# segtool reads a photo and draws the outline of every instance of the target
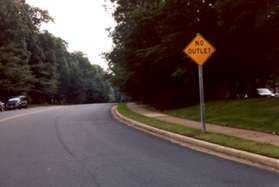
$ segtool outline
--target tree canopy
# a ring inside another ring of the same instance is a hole
[[[110,101],[112,94],[111,87],[108,80],[106,80],[106,74],[101,67],[91,64],[85,54],[78,52],[70,53],[67,49],[67,43],[62,39],[54,36],[47,31],[41,32],[40,29],[41,24],[53,21],[48,12],[39,8],[30,6],[23,0],[0,0],[0,94],[0,99],[5,100],[10,97],[23,94],[28,96],[33,103],[68,103],[72,104],[77,103],[106,102]]]
[[[117,5],[113,16],[117,22],[115,30],[111,33],[114,43],[114,48],[112,52],[107,54],[115,84],[121,88],[122,92],[136,100],[145,102],[161,108],[175,107],[198,102],[198,83],[197,66],[182,52],[186,45],[192,40],[196,33],[200,33],[204,36],[217,48],[217,53],[205,64],[205,90],[207,99],[243,97],[247,94],[253,98],[257,87],[266,86],[278,86],[279,74],[278,56],[279,44],[278,39],[279,21],[279,0],[267,0],[263,1],[253,0],[157,0],[150,1],[139,0],[110,0]]]

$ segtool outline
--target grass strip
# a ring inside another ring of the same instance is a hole
[[[269,144],[260,143],[231,136],[220,134],[208,132],[204,133],[201,130],[189,128],[177,124],[161,121],[153,118],[147,117],[133,111],[128,108],[127,104],[118,104],[118,110],[122,115],[126,116],[126,117],[145,124],[153,127],[186,136],[213,143],[228,147],[229,147],[245,151],[262,155],[274,158],[279,158],[279,147]]]
[[[260,98],[258,99],[252,99],[213,101],[206,103],[206,119],[208,123],[236,128],[239,128],[275,134],[279,134],[279,98]],[[188,107],[174,110],[165,111],[167,114],[182,118],[198,121],[200,120],[200,109],[198,105]]]

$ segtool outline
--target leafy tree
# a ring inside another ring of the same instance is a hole
[[[273,67],[278,67],[278,42],[277,38],[278,28],[278,0],[263,1],[251,0],[246,1],[236,0],[183,0],[147,1],[111,0],[117,4],[114,16],[118,24],[111,34],[115,45],[114,50],[106,56],[109,61],[114,81],[126,95],[130,95],[133,99],[143,101],[161,108],[179,106],[193,103],[198,101],[198,93],[197,70],[196,65],[182,53],[183,49],[199,31],[204,36],[217,47],[217,52],[214,56],[205,66],[205,86],[207,99],[231,97],[242,97],[246,94],[253,97],[256,87],[265,85],[269,79],[278,79],[278,71]]]
[[[31,67],[34,78],[34,83],[35,89],[32,89],[30,95],[34,98],[34,102],[43,102],[50,101],[56,95],[58,88],[58,78],[57,65],[58,67],[57,60],[55,51],[56,49],[56,38],[51,34],[46,31],[43,33],[39,33],[36,38],[37,40],[33,49],[31,57],[29,63]]]
[[[27,47],[25,35],[27,31],[24,26],[24,21],[23,16],[19,14],[22,8],[21,4],[15,3],[17,1],[1,0],[0,3],[0,42],[0,83],[1,87],[0,89],[2,97],[6,97],[20,93],[25,93],[29,92],[32,87],[32,80],[33,76],[28,63],[29,57],[29,53]]]
[[[63,39],[55,37],[50,33],[46,31],[40,32],[40,25],[53,20],[46,11],[39,8],[30,6],[23,0],[0,0],[0,86],[0,99],[6,99],[11,96],[25,94],[35,103],[69,103],[74,104],[78,103],[99,102],[108,102],[111,98],[111,86],[105,77],[105,73],[99,66],[91,65],[88,59],[80,52],[70,53],[67,49],[67,44]]]

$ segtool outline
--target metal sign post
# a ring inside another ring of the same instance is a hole
[[[206,131],[205,114],[205,107],[204,94],[203,75],[203,65],[211,56],[216,50],[204,37],[199,34],[197,34],[197,35],[184,50],[184,53],[188,55],[192,60],[198,64],[199,79],[199,83],[200,103],[200,112],[201,122],[202,128],[204,132]]]
[[[200,100],[200,111],[201,125],[204,132],[206,131],[205,116],[205,106],[204,93],[203,76],[203,67],[202,65],[198,65],[199,79],[199,84]]]

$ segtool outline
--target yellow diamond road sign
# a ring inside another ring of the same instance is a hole
[[[197,34],[197,35],[184,50],[184,54],[185,52],[191,59],[197,63],[197,64],[202,65],[207,61],[216,50],[204,37],[199,34]]]

